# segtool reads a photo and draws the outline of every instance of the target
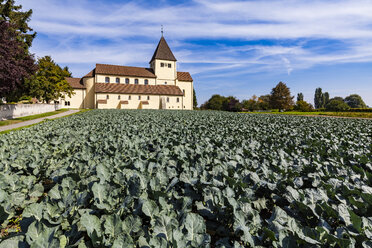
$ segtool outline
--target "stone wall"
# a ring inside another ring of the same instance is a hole
[[[0,105],[0,120],[12,119],[14,118],[32,115],[40,114],[48,112],[51,112],[62,108],[62,105],[52,104],[7,104],[3,105]]]

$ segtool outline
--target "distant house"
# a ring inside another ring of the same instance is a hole
[[[61,104],[71,108],[125,109],[166,109],[189,110],[193,109],[193,80],[189,72],[181,72],[177,71],[177,61],[163,36],[161,38],[157,47],[149,63],[151,68],[136,67],[115,65],[97,64],[95,68],[82,78],[65,78],[74,89],[75,94],[71,97],[67,97],[59,102]]]

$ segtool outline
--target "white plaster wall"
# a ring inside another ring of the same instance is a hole
[[[51,112],[62,108],[62,106],[61,105],[53,104],[8,104],[4,105],[0,105],[0,120],[11,119],[26,116],[40,114],[48,112]]]
[[[155,59],[155,66],[154,70],[158,80],[175,80],[177,76],[176,63],[175,61],[171,61]],[[163,63],[167,66],[162,67],[161,68],[161,63]],[[168,68],[168,64],[170,63],[171,64],[171,68]]]
[[[185,90],[185,94],[183,98],[183,108],[188,110],[192,110],[193,108],[193,82],[179,81],[178,80],[176,84],[181,90],[181,91]]]

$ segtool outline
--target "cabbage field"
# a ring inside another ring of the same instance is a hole
[[[244,114],[202,111],[93,110],[84,113],[44,123],[0,136],[0,247],[179,247],[372,247],[372,120]]]

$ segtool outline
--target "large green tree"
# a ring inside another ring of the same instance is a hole
[[[270,94],[266,94],[268,95],[261,95],[258,99],[258,109],[262,110],[266,110],[270,109]]]
[[[71,77],[71,73],[69,72],[67,67],[63,68],[63,69],[52,60],[50,56],[45,56],[45,57],[38,59],[38,66],[39,68],[35,75],[29,80],[26,81],[26,95],[34,97],[41,101],[49,103],[50,101],[65,97],[66,95],[70,97],[73,93],[73,89],[66,80],[65,77]]]
[[[28,23],[32,14],[32,10],[22,11],[22,5],[16,5],[14,0],[0,0],[0,21],[4,21],[10,24],[12,29],[16,32],[17,36],[17,40],[21,42],[26,50],[32,45],[32,42],[36,35],[36,32],[33,32],[33,29],[29,27]]]
[[[21,96],[25,80],[33,74],[34,74],[37,68],[33,56],[28,52],[36,33],[32,33],[32,29],[28,26],[28,22],[32,13],[32,10],[22,11],[20,5],[15,5],[14,0],[0,0],[0,97],[6,97],[8,102],[11,101],[16,101]]]
[[[360,95],[354,94],[347,96],[344,100],[344,102],[350,106],[352,108],[366,108],[367,106]]]
[[[220,95],[216,94],[209,99],[209,100],[203,104],[202,108],[204,109],[217,110],[223,110],[223,105],[226,98]]]
[[[242,107],[240,102],[239,101],[239,100],[232,96],[229,96],[228,98],[227,96],[223,102],[223,110],[233,112],[237,112],[241,111]]]
[[[293,100],[294,97],[290,95],[290,90],[286,85],[285,83],[281,82],[280,82],[272,89],[270,97],[270,104],[272,108],[282,110],[287,110],[291,108],[294,105]]]

